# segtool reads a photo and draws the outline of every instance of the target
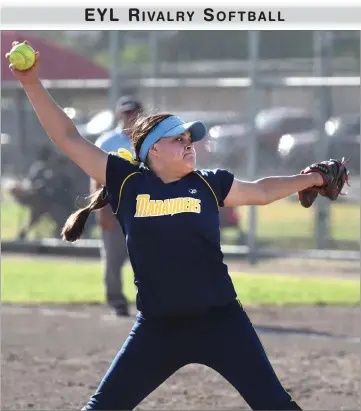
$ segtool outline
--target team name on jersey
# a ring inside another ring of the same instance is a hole
[[[149,194],[139,194],[136,199],[136,210],[135,217],[150,217],[170,215],[172,216],[176,214],[183,213],[201,213],[201,200],[189,197],[183,197],[161,200],[151,200]]]

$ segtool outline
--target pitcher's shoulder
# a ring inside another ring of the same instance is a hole
[[[224,200],[228,194],[233,183],[234,179],[234,174],[228,170],[217,168],[213,169],[198,169],[194,170],[194,174],[198,175],[209,187],[212,191],[214,195],[217,199],[218,204],[221,208],[224,204]]]

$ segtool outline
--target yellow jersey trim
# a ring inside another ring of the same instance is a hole
[[[121,197],[124,185],[127,180],[131,177],[137,174],[143,174],[140,172],[134,172],[130,174],[124,179],[124,180],[120,188],[118,199],[118,203],[117,208],[115,213],[112,213],[116,215],[118,213],[120,206]]]
[[[216,201],[217,207],[219,210],[219,205],[217,197],[214,191],[211,186],[206,180],[205,178],[196,172],[193,172],[197,175],[204,181],[211,191]]]

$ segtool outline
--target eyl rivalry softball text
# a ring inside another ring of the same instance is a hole
[[[169,11],[143,10],[136,8],[129,8],[126,12],[126,19],[130,22],[191,22],[195,20],[199,21],[199,13],[201,13],[201,18],[206,22],[232,22],[236,21],[243,22],[284,22],[285,18],[280,11],[275,11],[261,10],[257,11],[247,10],[230,10],[224,11],[207,8],[202,11],[188,10],[175,10]],[[124,20],[121,15],[125,12],[112,8],[85,8],[85,21],[90,22],[115,22]]]

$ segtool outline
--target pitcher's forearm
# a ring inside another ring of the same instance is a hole
[[[232,186],[224,202],[225,206],[231,206],[236,207],[244,205],[267,205],[277,200],[285,198],[297,192],[302,191],[310,187],[322,185],[323,180],[319,173],[311,173],[309,174],[302,174],[282,177],[274,176],[262,178],[261,179],[250,182],[234,179]]]
[[[106,170],[108,159],[108,154],[103,151],[86,139],[80,135],[75,125],[58,104],[57,104],[43,85],[39,77],[40,67],[40,53],[36,51],[34,65],[27,70],[18,70],[12,63],[9,67],[15,77],[21,84],[39,120],[45,131],[57,147],[75,163],[91,178],[95,180],[99,183],[105,185],[106,181]],[[14,41],[13,46],[18,43]],[[26,41],[25,44],[31,45]],[[67,238],[75,238],[71,236]]]
[[[287,197],[299,191],[301,191],[313,186],[322,185],[323,181],[321,176],[316,173],[312,173],[308,174],[302,174],[290,176],[280,177],[268,177],[258,180],[256,183],[263,191],[265,194],[265,203],[268,204],[273,202]]]
[[[40,80],[38,81],[23,85],[25,91],[29,99],[40,122],[51,140],[60,148],[66,148],[66,140],[69,138],[80,136],[73,122],[66,114],[56,103],[46,89],[45,89]]]

